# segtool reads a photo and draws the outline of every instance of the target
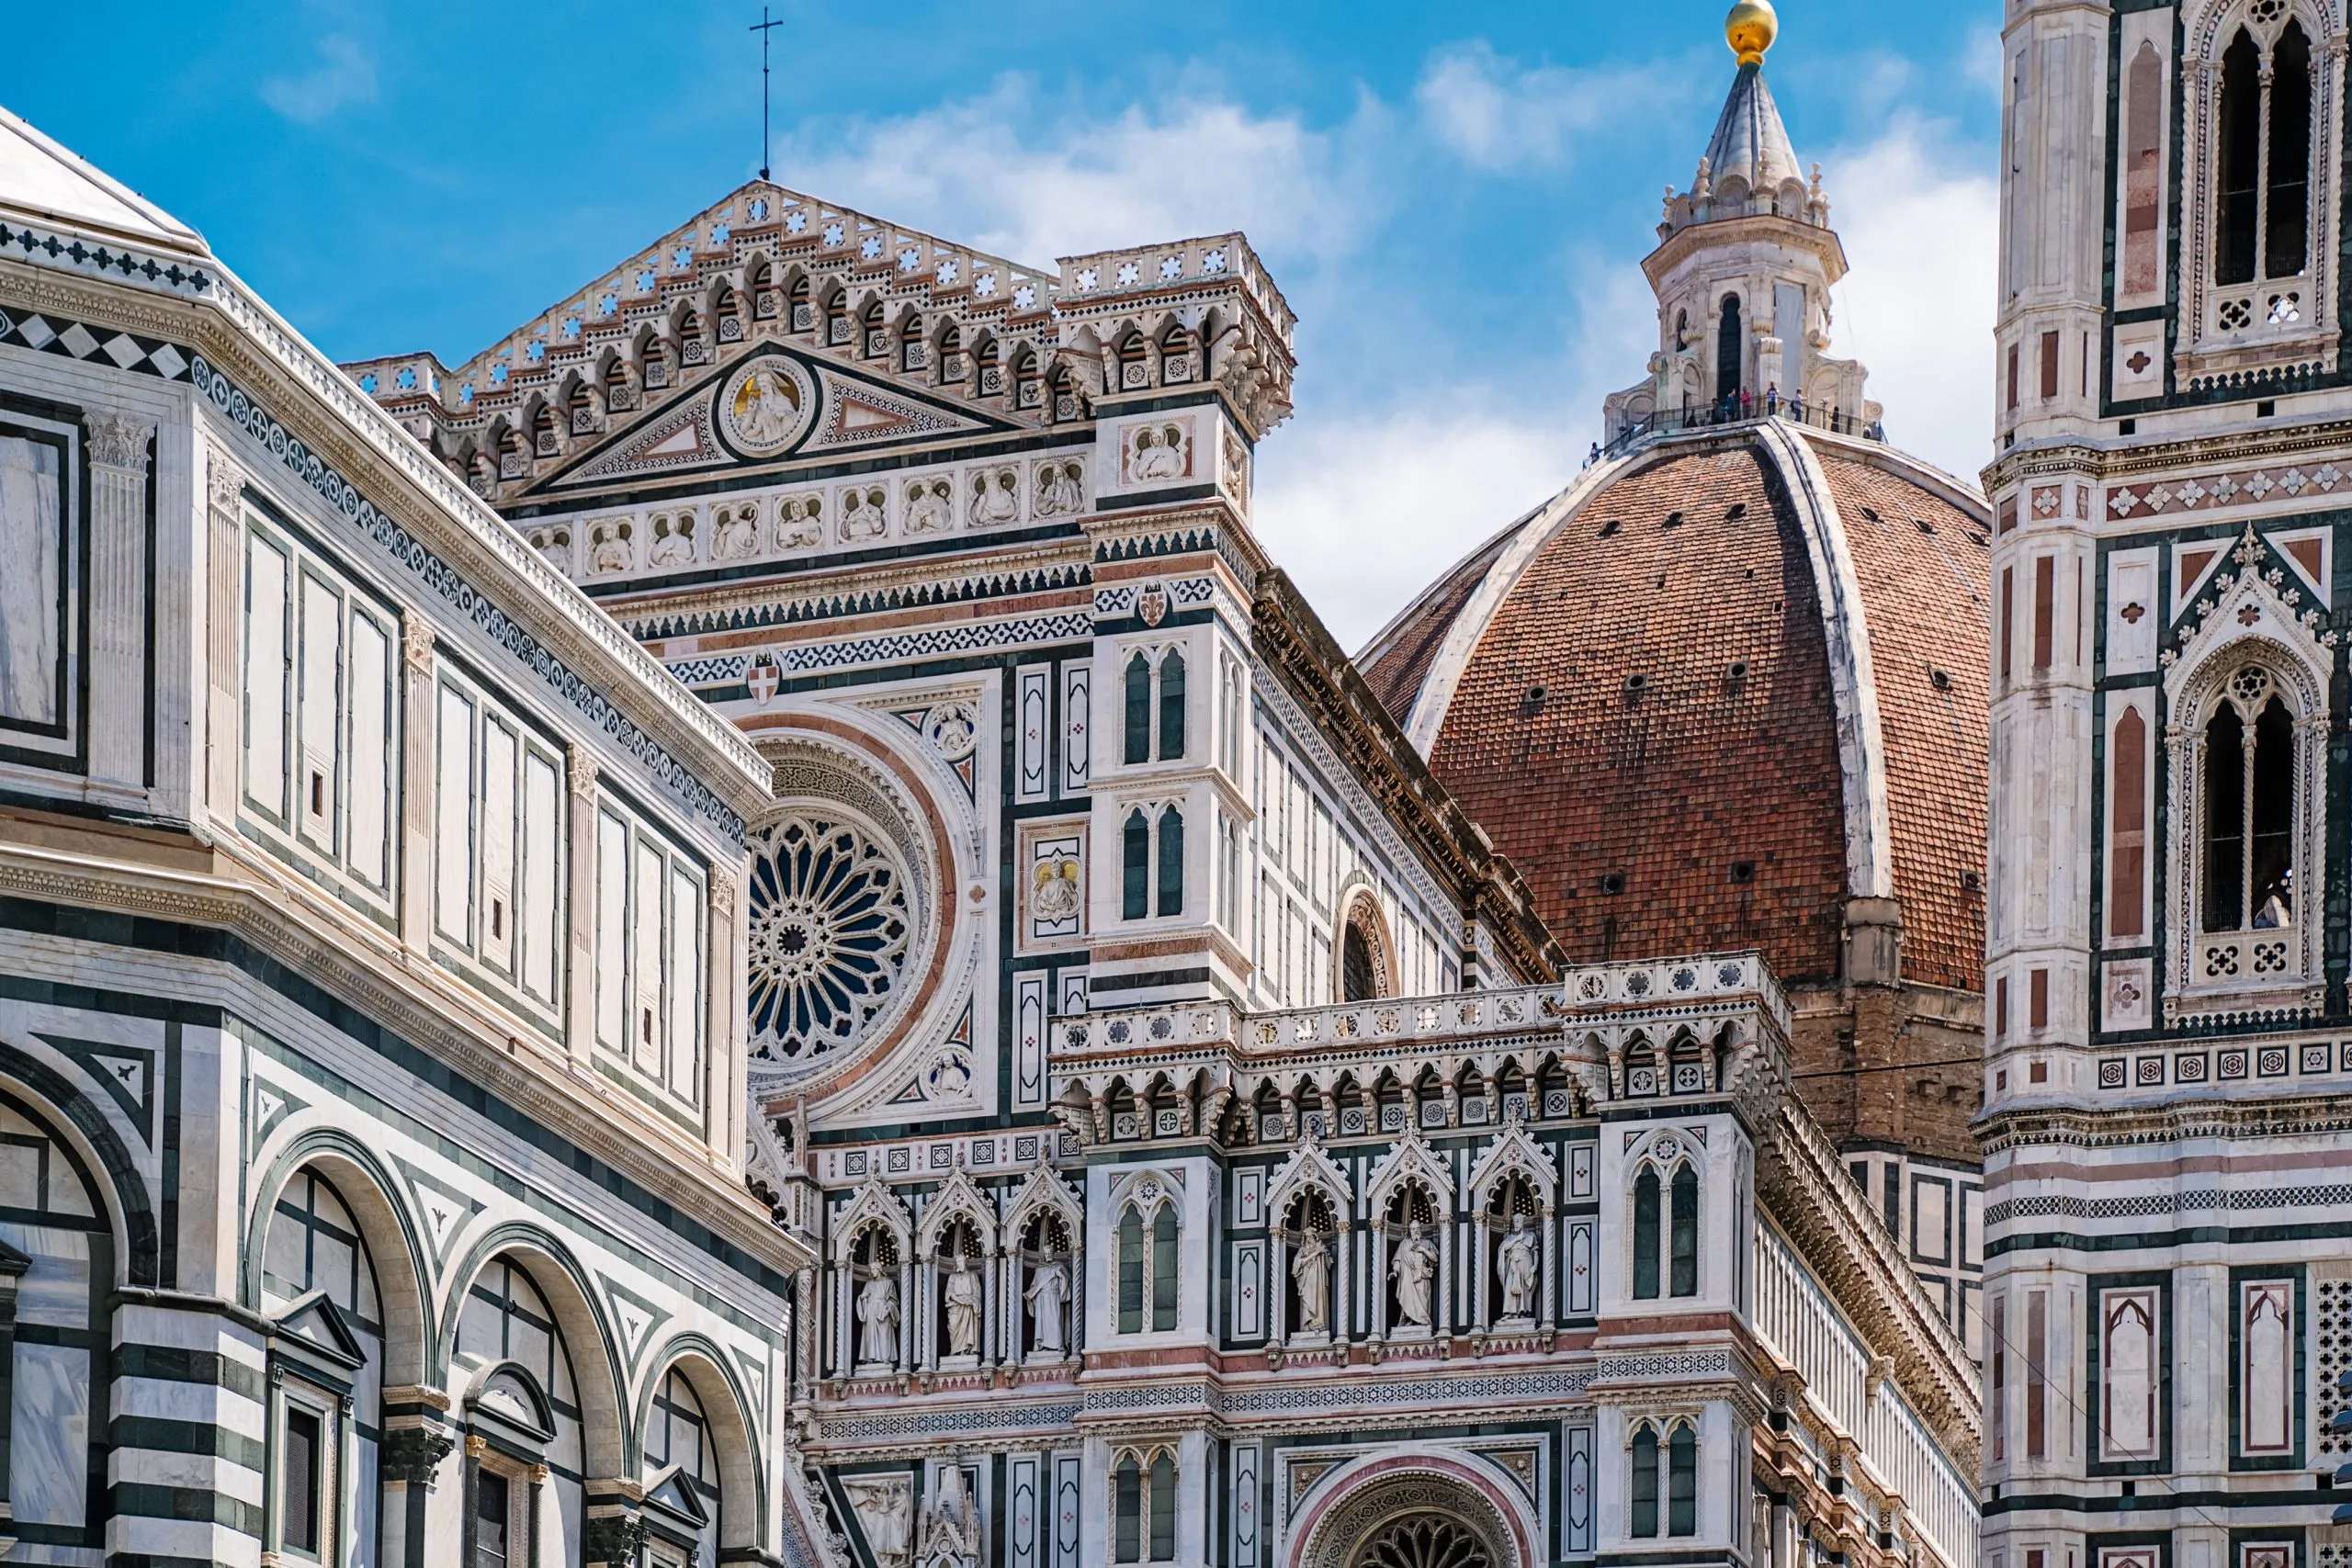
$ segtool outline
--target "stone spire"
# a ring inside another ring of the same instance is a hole
[[[1804,181],[1802,170],[1763,73],[1760,61],[1741,64],[1706,149],[1705,160],[1712,180],[1718,186],[1735,175],[1745,180],[1751,190],[1776,188],[1785,181]]]
[[[1738,62],[1736,73],[1690,190],[1668,193],[1657,231],[1660,243],[1642,265],[1659,302],[1660,342],[1645,381],[1608,397],[1603,409],[1610,440],[1750,412],[1794,410],[1808,421],[1844,430],[1871,426],[1880,412],[1867,397],[1862,366],[1829,357],[1830,292],[1847,265],[1816,169],[1807,179],[1763,76],[1763,60],[1777,33],[1777,22],[1768,0],[1737,0],[1725,22],[1725,37]]]

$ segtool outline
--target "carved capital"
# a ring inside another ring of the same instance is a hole
[[[207,449],[207,479],[208,498],[212,510],[234,516],[240,508],[244,480],[243,473],[220,447],[212,446]]]
[[[420,1425],[393,1427],[385,1434],[379,1465],[384,1479],[413,1484],[433,1483],[439,1466],[456,1446],[456,1434],[437,1426]]]
[[[110,412],[95,416],[86,423],[90,457],[95,465],[144,474],[148,467],[147,448],[155,430],[153,424]]]
[[[584,802],[592,800],[595,795],[600,771],[598,765],[584,749],[575,744],[567,753],[567,781],[570,793],[575,800]]]
[[[736,887],[734,878],[721,872],[714,871],[708,880],[708,902],[711,914],[716,919],[726,919],[732,916],[736,904]]]
[[[605,1564],[609,1568],[628,1568],[636,1562],[650,1535],[649,1526],[640,1516],[614,1514],[588,1518],[582,1529],[583,1560],[592,1564]]]
[[[421,678],[429,678],[434,671],[434,635],[431,627],[421,617],[412,616],[404,621],[402,627],[403,663],[410,672]]]

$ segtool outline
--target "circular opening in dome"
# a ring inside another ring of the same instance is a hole
[[[1727,509],[1724,517],[1726,523],[1738,521],[1745,515],[1747,509],[1745,502],[1732,503]]]
[[[1661,523],[1662,529],[1671,529],[1680,526],[1684,520],[1684,514],[1679,509],[1668,513]]]
[[[1727,671],[1728,679],[1735,682],[1743,681],[1749,672],[1749,662],[1745,660],[1735,660],[1729,666]]]
[[[1606,538],[1613,536],[1619,531],[1620,522],[1616,519],[1611,519],[1603,522],[1598,531],[1597,537]]]
[[[1923,535],[1933,536],[1936,532],[1934,525],[1928,519],[1913,517],[1914,524]]]
[[[1931,683],[1938,691],[1949,691],[1951,686],[1951,678],[1949,672],[1940,669],[1931,669],[1930,673]]]

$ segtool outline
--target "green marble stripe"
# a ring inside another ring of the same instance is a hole
[[[138,1450],[169,1453],[208,1455],[258,1473],[266,1467],[266,1445],[259,1439],[248,1438],[212,1424],[159,1417],[122,1416],[115,1417],[108,1427],[108,1443],[118,1455]]]
[[[244,1503],[209,1490],[120,1481],[107,1487],[107,1511],[119,1517],[146,1517],[212,1524],[259,1540],[263,1529],[263,1511],[259,1506]]]
[[[115,1373],[118,1378],[134,1378],[215,1386],[260,1404],[266,1398],[266,1374],[262,1370],[214,1352],[127,1343],[115,1349]]]

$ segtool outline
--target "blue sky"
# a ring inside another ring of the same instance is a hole
[[[1640,271],[1665,186],[1687,184],[1732,73],[1718,0],[1460,6],[1312,4],[825,6],[782,0],[774,50],[775,175],[781,183],[1040,265],[1074,252],[1245,228],[1300,315],[1297,416],[1261,446],[1257,528],[1351,647],[1457,554],[1567,479],[1597,431],[1600,394],[1639,378],[1657,328]],[[344,358],[426,347],[460,360],[753,175],[760,162],[757,7],[673,4],[463,6],[411,2],[396,7],[331,5],[28,8],[17,20],[0,101],[203,231],[219,254],[327,352]],[[1896,440],[1968,478],[1990,452],[1997,6],[1893,6],[1881,0],[1784,0],[1769,76],[1802,159],[1819,161],[1854,272],[1838,298],[1838,349],[1866,360]],[[102,72],[53,70],[57,60],[106,61]]]

